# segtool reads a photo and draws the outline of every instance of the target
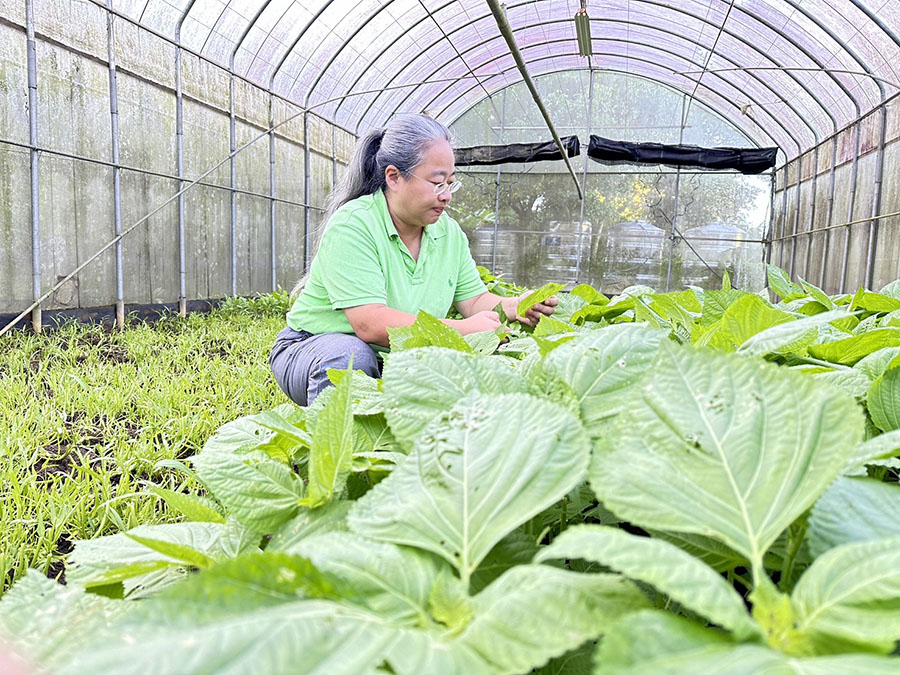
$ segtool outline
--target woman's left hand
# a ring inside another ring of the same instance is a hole
[[[507,316],[511,320],[514,318],[521,323],[530,326],[536,326],[542,316],[549,316],[553,314],[558,303],[558,299],[555,296],[535,305],[526,312],[525,316],[517,316],[516,311],[519,303],[531,293],[526,293],[517,297],[505,298],[502,302],[504,310]]]

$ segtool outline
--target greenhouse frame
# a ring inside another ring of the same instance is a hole
[[[900,663],[900,0],[0,0],[0,675],[585,675],[727,674],[734,675],[895,675]]]
[[[489,6],[482,2],[310,2],[3,2],[2,11],[5,111],[0,127],[4,173],[3,248],[0,309],[12,316],[46,293],[42,309],[118,307],[119,322],[128,305],[180,303],[289,287],[305,272],[328,190],[342,172],[356,136],[399,113],[424,111],[453,126],[459,147],[554,140],[559,133],[608,136],[630,141],[778,148],[778,164],[749,187],[735,171],[701,174],[658,166],[619,188],[607,184],[636,167],[596,165],[585,158],[473,171],[479,198],[458,212],[480,262],[533,284],[533,260],[547,259],[562,283],[590,282],[617,291],[640,278],[673,289],[672,265],[699,268],[685,278],[694,283],[719,282],[725,256],[744,283],[763,286],[762,261],[769,261],[832,292],[882,285],[898,275],[900,245],[892,227],[899,198],[887,177],[896,166],[898,17],[891,2],[590,2],[591,56],[578,55],[573,19],[575,2],[514,2],[502,9],[525,66],[519,68]],[[547,205],[535,194],[530,219],[502,207],[513,199],[507,185],[524,173],[553,180],[565,199]],[[721,191],[741,192],[744,209],[713,215],[698,207],[696,194],[712,193],[714,180]],[[617,248],[649,223],[651,245],[630,263],[597,253]],[[591,211],[592,192],[640,201],[639,208]],[[76,275],[68,276],[123,231],[129,231]],[[634,107],[609,102],[610,91],[623,91]],[[526,88],[528,76],[545,113]]]

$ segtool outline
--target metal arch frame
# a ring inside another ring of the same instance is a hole
[[[863,285],[870,285],[875,251],[874,245],[877,238],[877,220],[874,220],[879,215],[881,204],[881,190],[884,168],[884,150],[887,126],[886,94],[884,85],[880,80],[874,79],[880,93],[881,127],[881,137],[877,153],[876,166],[876,175],[872,208],[872,220],[870,221],[866,247],[867,249]],[[860,58],[852,48],[837,36],[817,18],[795,0],[786,0],[795,10],[800,12],[846,51],[855,62],[869,75],[874,75],[867,62]],[[840,293],[844,291],[846,284],[846,271],[849,254],[849,243],[850,231],[848,226],[845,237],[845,246]],[[854,170],[858,166],[860,121],[858,119]],[[802,177],[798,167],[797,213],[799,217],[800,185]],[[795,236],[792,240],[792,263],[796,240]],[[853,208],[853,198],[849,208]],[[853,194],[854,199],[856,193],[854,189]]]
[[[802,45],[791,40],[770,23],[746,12],[743,8],[737,7],[753,21],[762,25],[781,37],[787,45],[788,44],[815,63],[824,68],[820,60]],[[718,25],[701,16],[651,0],[639,0],[643,3],[656,6],[669,11],[689,17],[701,23],[719,29]],[[770,62],[778,64],[775,60],[742,37],[730,30],[724,29],[725,34],[747,46]],[[860,110],[858,102],[846,87],[832,74],[827,74],[834,83],[851,101],[859,118]],[[824,110],[828,110],[811,90],[795,76],[788,74]],[[355,128],[357,134],[363,121],[379,98],[377,95],[358,118]],[[473,19],[450,32],[452,34],[489,17],[485,15]],[[404,66],[404,71],[412,66],[415,61],[430,50],[442,40],[436,40],[430,45],[415,59]],[[511,5],[510,9],[531,4],[536,0]],[[386,49],[370,62],[370,68],[384,55]],[[389,86],[403,71],[396,72],[388,83]],[[703,46],[700,42],[681,36],[690,43]],[[367,71],[364,71],[347,91],[351,90]],[[402,37],[411,31],[411,27],[397,38]],[[612,22],[623,23],[614,19],[603,19]],[[476,46],[481,46],[490,40],[484,40]],[[768,86],[776,95],[778,90]],[[438,11],[448,5],[443,5]]]
[[[770,113],[764,109],[754,97],[748,95],[747,98],[756,104],[770,118],[780,127],[785,134],[798,148],[802,147],[800,143],[793,133],[789,130],[776,118]],[[651,61],[645,58],[609,53],[598,52],[594,55],[611,56],[624,59],[631,59],[644,63],[648,63],[675,74],[679,74],[678,70]],[[782,147],[769,132],[767,127],[762,125],[759,121],[750,118],[757,127],[773,142],[780,147]],[[707,85],[703,85],[704,90],[708,91],[721,98],[725,99],[730,105],[739,110],[741,109],[737,104]],[[439,113],[441,116],[451,106],[466,95],[474,88],[469,88],[447,104]],[[742,128],[743,125],[738,124],[725,115],[719,110],[715,108],[713,109],[722,114],[726,121],[737,128]],[[571,42],[571,38],[562,38],[562,39],[545,43],[536,44],[531,46],[542,46],[558,42]],[[688,56],[682,56],[668,50],[663,50],[659,48],[654,48],[655,51],[661,51],[686,60]],[[563,55],[556,54],[536,59],[535,61],[545,60],[547,58],[556,58],[560,56],[574,56],[574,54],[567,54]],[[502,71],[494,74],[488,80],[504,75],[512,69],[507,68]],[[724,79],[723,80],[728,86],[735,89],[739,89],[736,85]],[[494,60],[505,57],[505,55],[501,55],[485,63],[490,63]],[[441,95],[439,94],[426,105],[429,105]],[[810,127],[811,133],[817,138],[815,130]],[[599,68],[595,66],[590,70],[604,70],[604,68]],[[607,69],[619,72],[627,72],[617,69]],[[674,85],[670,85],[673,89],[678,90]],[[685,94],[688,92],[682,91],[681,93]],[[477,102],[480,103],[482,99]]]
[[[817,144],[818,143],[819,135],[817,131],[813,126],[793,105],[788,99],[782,99],[791,110],[809,130],[812,134]],[[695,63],[686,56],[670,50],[659,47],[653,47],[653,51],[659,51],[673,56],[678,59],[684,60],[690,63]],[[444,106],[438,114],[442,115],[461,98],[468,94],[472,87],[456,97]],[[668,30],[642,24],[637,24],[644,28],[652,29],[677,38],[681,36]],[[571,38],[562,38],[542,43],[536,43],[531,46],[540,46],[562,42],[571,42]],[[632,44],[631,42],[617,38],[597,38],[598,42],[606,41],[611,42]],[[425,104],[426,108],[433,104],[436,99],[440,98],[449,87],[446,87]],[[729,86],[739,90],[739,88],[736,84],[725,78],[719,78]],[[760,78],[756,77],[751,74],[752,78],[761,84],[763,88],[772,91]],[[832,121],[835,131],[837,127],[836,121],[829,112],[829,117]],[[794,141],[796,142],[795,137],[789,132],[783,126],[779,124]],[[497,57],[485,62],[481,65],[486,65],[493,62]],[[727,57],[719,57],[730,63],[734,63]],[[394,112],[404,103],[408,99],[404,99],[397,107]],[[733,120],[728,119],[729,123],[737,126]],[[766,112],[769,117],[773,117],[772,113]],[[623,54],[621,58],[631,58]],[[820,102],[814,98],[815,101],[821,106]],[[762,124],[757,124],[762,128]],[[710,89],[707,85],[706,89]],[[754,102],[759,106],[758,102]],[[493,77],[499,74],[494,74]],[[764,110],[762,106],[759,107]]]

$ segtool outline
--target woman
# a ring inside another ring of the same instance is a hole
[[[346,172],[332,194],[326,228],[303,289],[287,316],[288,327],[279,333],[268,360],[279,386],[297,405],[309,405],[328,384],[327,369],[346,369],[352,358],[353,368],[378,378],[380,369],[374,350],[389,348],[388,328],[411,325],[420,309],[442,318],[454,303],[464,319],[441,319],[464,335],[497,329],[500,324],[498,314],[492,311],[500,302],[509,319],[534,326],[542,315],[553,314],[556,298],[536,306],[523,317],[515,316],[519,298],[501,298],[486,291],[469,251],[467,240],[457,223],[443,212],[460,184],[456,179],[450,133],[442,124],[424,115],[398,117],[385,128],[371,132],[360,140]]]

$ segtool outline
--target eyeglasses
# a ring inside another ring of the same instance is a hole
[[[461,182],[458,180],[451,182],[445,182],[435,183],[410,173],[411,176],[416,178],[433,186],[435,195],[439,195],[448,192],[452,194],[459,190],[461,186]]]

